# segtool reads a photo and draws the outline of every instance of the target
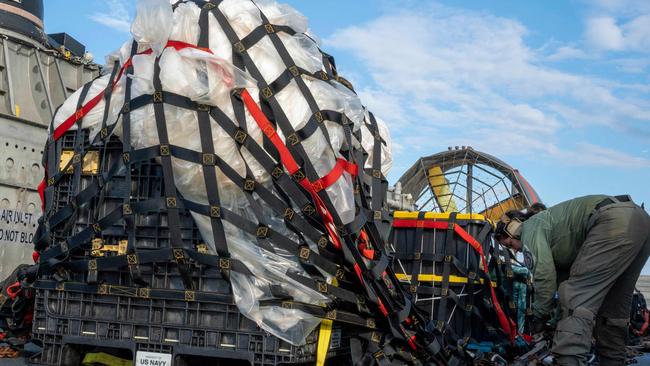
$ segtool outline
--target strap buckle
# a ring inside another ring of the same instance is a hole
[[[322,293],[327,293],[328,291],[328,284],[325,282],[319,282],[321,281],[317,282],[318,291]]]
[[[166,201],[166,207],[169,209],[177,208],[177,201],[176,197],[166,197],[165,203]]]
[[[163,101],[163,95],[162,91],[155,91],[153,94],[153,102],[156,103],[162,103]]]
[[[238,128],[236,132],[234,137],[235,141],[239,143],[240,145],[243,144],[248,136],[248,134],[243,130]]]
[[[185,301],[186,301],[190,302],[195,301],[195,292],[193,291],[185,291],[184,294]]]
[[[308,216],[309,216],[313,215],[316,211],[315,207],[309,203],[303,207],[302,211]]]
[[[261,225],[257,227],[256,234],[256,235],[258,239],[263,239],[267,237],[268,237],[269,229],[267,226]]]
[[[304,246],[302,248],[301,246],[299,253],[299,257],[304,260],[308,260],[310,256],[311,252],[309,248]]]
[[[273,92],[270,87],[266,86],[268,87],[263,88],[261,92],[262,92],[263,97],[267,99],[273,96]]]
[[[131,208],[130,204],[126,203],[124,203],[123,206],[123,216],[127,216],[133,214],[132,208]]]
[[[294,210],[290,208],[286,208],[284,212],[283,216],[285,220],[290,221],[292,220],[295,214],[295,212]]]
[[[215,155],[211,153],[203,153],[202,156],[202,161],[203,165],[210,166],[214,166],[215,164]]]
[[[247,178],[244,183],[243,188],[246,192],[247,191],[251,192],[255,190],[255,181],[249,178]]]
[[[219,261],[219,265],[220,269],[224,270],[228,270],[231,268],[231,264],[229,259],[227,258],[220,258]]]
[[[163,156],[170,156],[170,146],[167,144],[161,144],[160,147],[160,155]]]
[[[287,139],[293,147],[294,146],[300,143],[300,140],[297,134],[295,133],[293,133],[289,135],[288,134]]]
[[[277,180],[278,179],[279,179],[284,172],[283,169],[277,166],[276,166],[271,173],[272,177]]]
[[[317,244],[320,248],[324,248],[326,247],[328,243],[328,239],[324,236],[321,236],[318,240]]]
[[[185,259],[185,254],[183,249],[176,248],[174,249],[173,250],[173,254],[174,260],[178,263],[184,263]]]
[[[246,48],[240,40],[238,43],[237,41],[234,45],[235,50],[239,53],[244,53],[246,50]]]

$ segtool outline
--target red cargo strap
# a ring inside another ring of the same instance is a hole
[[[9,298],[14,299],[15,299],[22,289],[20,283],[21,282],[15,282],[15,283],[9,286],[5,290]]]
[[[44,212],[45,209],[45,193],[46,183],[46,179],[44,178],[38,186],[37,190],[41,201],[41,207]]]
[[[54,142],[62,136],[80,119],[82,118],[100,102],[105,95],[107,88],[94,97],[58,126],[53,133]],[[210,49],[200,47],[180,41],[168,41],[166,48],[173,48],[178,51],[187,48],[193,48],[212,53]],[[111,88],[115,87],[123,75],[125,71],[132,63],[132,57],[130,57],[120,69],[113,82]],[[38,190],[42,205],[43,211],[45,207],[44,191],[46,186],[46,178],[38,185]],[[147,55],[153,52],[150,48],[146,50],[135,55]]]
[[[488,281],[490,286],[491,298],[495,308],[500,325],[504,332],[509,336],[512,342],[517,335],[517,330],[513,321],[506,316],[498,301],[492,282]],[[424,228],[444,230],[449,229],[449,223],[445,221],[417,220],[406,219],[395,219],[393,222],[393,227],[400,228]],[[453,224],[454,232],[470,245],[480,256],[484,272],[489,275],[487,260],[481,244],[459,225]]]
[[[333,218],[327,209],[322,199],[318,196],[317,192],[331,185],[346,171],[352,175],[356,174],[357,166],[340,158],[332,171],[312,184],[306,177],[298,183],[310,193],[319,213],[323,220],[327,231],[331,238],[333,244],[337,249],[341,249],[341,242],[336,231]],[[273,144],[280,155],[281,162],[290,175],[296,173],[300,168],[273,126],[247,90],[243,89],[241,92],[241,96],[247,109],[262,131],[265,135]]]
[[[359,241],[358,248],[361,254],[366,258],[374,261],[375,251],[370,247],[369,243],[369,239],[367,234],[364,229],[362,229],[359,236]]]
[[[336,182],[341,176],[343,172],[347,172],[354,178],[358,173],[358,169],[356,164],[348,162],[347,160],[341,158],[337,158],[337,161],[334,167],[328,174],[313,182],[312,186],[316,192],[320,191],[327,188]]]
[[[74,125],[75,122],[82,118],[100,102],[106,93],[107,88],[85,104],[71,116],[67,118],[64,122],[55,129],[54,134],[54,140],[57,140]],[[170,40],[166,43],[166,48],[173,48],[177,51],[187,48],[194,48],[205,52],[212,53],[211,49],[198,47],[198,46],[183,42]],[[111,88],[115,86],[119,82],[125,71],[132,63],[132,58],[129,58],[120,69],[113,82]],[[150,48],[146,50],[135,55],[147,55],[153,52]]]

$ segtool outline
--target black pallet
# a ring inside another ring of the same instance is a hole
[[[172,353],[174,365],[191,364],[195,360],[204,360],[209,364],[238,365],[261,365],[314,364],[317,344],[317,331],[308,337],[304,346],[296,347],[264,332],[252,321],[243,316],[233,304],[204,303],[166,300],[142,299],[119,296],[87,294],[52,290],[37,290],[34,317],[34,339],[43,343],[44,351],[30,360],[33,364],[46,365],[62,365],[66,359],[73,364],[75,355],[90,351],[105,350],[125,358],[133,358],[137,351]],[[349,363],[346,349],[350,341],[342,336],[342,329],[335,326],[332,335],[328,357],[330,365],[336,358],[341,365]]]
[[[452,255],[470,272],[479,273],[480,257],[472,247],[452,231],[445,229],[438,229],[424,228],[422,234],[423,248],[416,241],[416,228],[403,228],[393,227],[389,240],[393,244],[397,259],[401,253],[412,254],[418,252],[423,254]],[[491,296],[481,285],[477,283],[474,287],[475,296],[474,302],[484,319],[468,314],[453,301],[449,298],[446,305],[446,319],[438,319],[439,300],[431,300],[431,296],[419,295],[415,305],[430,315],[431,319],[444,321],[457,337],[463,338],[468,324],[470,337],[476,340],[486,340],[493,333],[488,320],[490,316],[482,305],[484,300]],[[427,260],[401,259],[395,261],[393,266],[395,273],[411,275],[417,266],[421,265],[419,275],[433,275],[442,276],[444,263]],[[459,225],[473,237],[478,238],[479,234],[489,222],[481,220],[456,220],[456,224]],[[467,292],[467,285],[450,283],[449,289],[458,295],[464,297]],[[491,241],[489,235],[482,239],[481,245],[484,253],[489,253]],[[418,282],[417,287],[441,287],[441,281],[432,282]],[[452,264],[450,272],[451,276],[467,278],[461,273]],[[409,293],[411,284],[408,280],[402,280],[403,288]],[[447,242],[447,235],[452,235],[452,239]],[[465,321],[470,315],[470,322]],[[443,218],[434,221],[445,221]],[[425,219],[430,222],[434,219]]]
[[[36,286],[33,338],[43,344],[43,352],[30,359],[32,364],[47,365],[76,364],[79,356],[85,352],[106,350],[110,353],[133,359],[138,351],[172,353],[175,365],[200,363],[230,365],[239,364],[254,365],[313,364],[316,358],[318,330],[309,335],[304,346],[296,347],[273,336],[258,327],[256,323],[241,314],[234,303],[229,282],[216,267],[196,265],[191,268],[191,277],[196,291],[223,295],[223,301],[201,302],[155,298],[151,298],[138,292],[142,287],[135,284],[128,269],[101,270],[93,281],[98,285],[110,285],[122,292],[110,291],[106,294],[98,294],[83,288],[78,290],[48,288]],[[102,217],[121,205],[131,186],[137,188],[131,196],[131,202],[165,196],[161,167],[154,159],[132,165],[132,181],[127,183],[124,168],[106,184],[106,190],[82,208],[72,225],[61,224],[51,230],[54,245],[89,226],[95,216]],[[140,252],[170,247],[166,212],[135,215],[136,237],[136,249]],[[177,264],[171,260],[167,263],[139,264],[141,277],[151,289],[185,290]],[[349,340],[342,328],[335,323],[327,361],[349,364]],[[98,152],[100,171],[106,171],[121,158],[122,145],[118,139],[112,138],[106,145],[89,148]],[[179,209],[184,248],[197,248],[204,243],[188,210]],[[66,206],[72,196],[73,174],[67,174],[55,185],[54,206],[56,211]],[[123,224],[118,223],[101,231],[101,238],[106,245],[116,245],[127,238]],[[58,142],[57,151],[73,150],[76,130],[63,136]],[[68,260],[92,258],[93,252],[90,243],[83,248],[71,252]],[[88,272],[67,272],[67,283],[88,283]],[[83,174],[80,191],[98,179],[95,174]],[[40,275],[40,283],[53,283],[60,275]],[[88,141],[87,131],[82,131],[84,140]],[[112,252],[104,252],[105,256],[116,255]]]

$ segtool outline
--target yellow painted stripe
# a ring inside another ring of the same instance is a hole
[[[394,218],[399,219],[418,219],[419,212],[399,211],[394,211]],[[486,219],[484,215],[476,214],[458,213],[456,217],[457,220],[476,220],[485,221]],[[448,220],[450,213],[446,212],[445,213],[431,212],[426,212],[423,219],[442,220]]]
[[[428,274],[418,274],[418,282],[442,282],[442,276],[438,275]],[[453,275],[449,275],[449,282],[452,283],[464,284],[468,283],[468,277],[462,277]],[[411,281],[411,275],[400,273],[396,273],[398,280],[403,281]],[[482,284],[484,281],[482,279],[477,280]],[[492,282],[493,286],[496,286],[496,282]]]

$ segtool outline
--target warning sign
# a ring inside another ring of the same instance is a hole
[[[33,213],[26,212],[8,209],[0,209],[0,245],[32,245],[34,234],[36,230],[37,220]]]

